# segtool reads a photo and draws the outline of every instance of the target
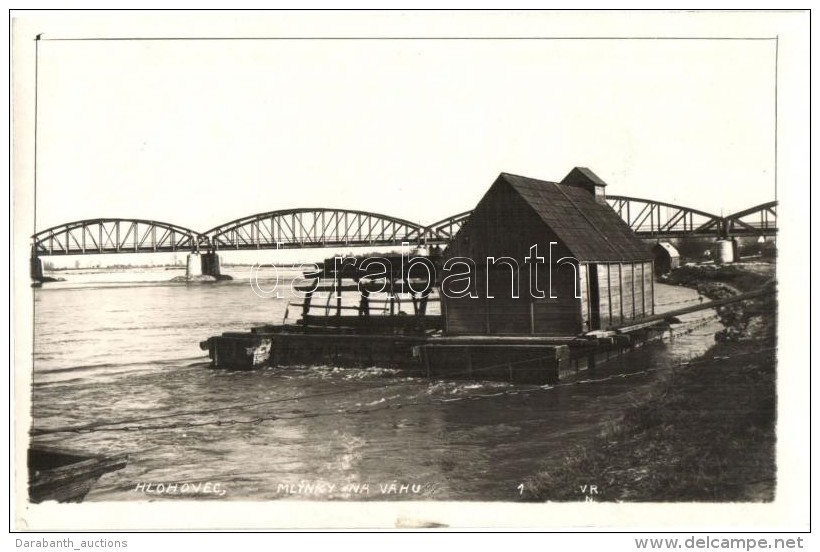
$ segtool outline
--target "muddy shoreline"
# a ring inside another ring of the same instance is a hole
[[[776,485],[775,450],[776,392],[776,296],[772,295],[722,307],[717,310],[725,329],[715,335],[716,344],[698,359],[660,374],[638,404],[624,411],[617,421],[607,425],[598,436],[566,457],[561,465],[534,475],[527,484],[526,499],[534,501],[735,502],[765,502],[774,500]],[[709,265],[685,266],[675,271],[663,281],[696,289],[711,300],[771,285],[775,271],[775,264],[757,262],[723,266]],[[588,488],[592,483],[598,487],[593,495]]]

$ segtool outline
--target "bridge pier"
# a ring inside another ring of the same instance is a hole
[[[197,277],[202,275],[202,263],[199,252],[193,252],[187,255],[186,277],[188,278]]]
[[[737,244],[737,240],[731,240],[728,238],[721,238],[716,241],[714,245],[713,256],[714,262],[718,264],[730,264],[736,259]]]
[[[32,256],[30,259],[30,276],[33,281],[39,282],[43,281],[43,264],[41,259],[37,256]]]
[[[217,253],[213,252],[203,253],[193,252],[187,255],[186,274],[186,278],[190,278],[202,276],[211,276],[217,279],[221,279],[221,258]]]
[[[671,243],[680,253],[681,264],[692,261],[703,261],[717,258],[716,252],[717,240],[715,236],[692,235],[690,236],[677,236],[665,238],[661,241]],[[748,235],[746,236],[732,236],[728,239],[732,242],[732,259],[737,261],[745,257],[752,257],[760,255],[767,259],[776,256],[776,236],[768,236],[761,240],[761,235]],[[642,237],[641,240],[653,247],[658,241],[658,237]],[[709,251],[708,256],[705,251]]]
[[[201,255],[201,273],[204,275],[212,276],[219,279],[221,275],[221,257],[215,252],[209,252]]]

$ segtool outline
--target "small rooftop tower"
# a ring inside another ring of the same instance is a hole
[[[606,199],[605,188],[607,184],[601,179],[591,170],[585,167],[576,167],[559,183],[563,185],[568,185],[584,189],[591,193],[599,203],[606,203]]]

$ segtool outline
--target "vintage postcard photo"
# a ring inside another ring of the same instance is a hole
[[[691,525],[803,528],[807,523],[809,450],[808,273],[808,14],[804,12],[484,12],[469,12],[61,13],[12,13],[14,323],[12,467],[17,530],[290,528],[295,527],[669,527]]]

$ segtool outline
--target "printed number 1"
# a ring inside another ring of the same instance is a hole
[[[517,488],[519,491],[520,495],[523,495],[524,485],[523,483],[522,483],[518,485]]]

